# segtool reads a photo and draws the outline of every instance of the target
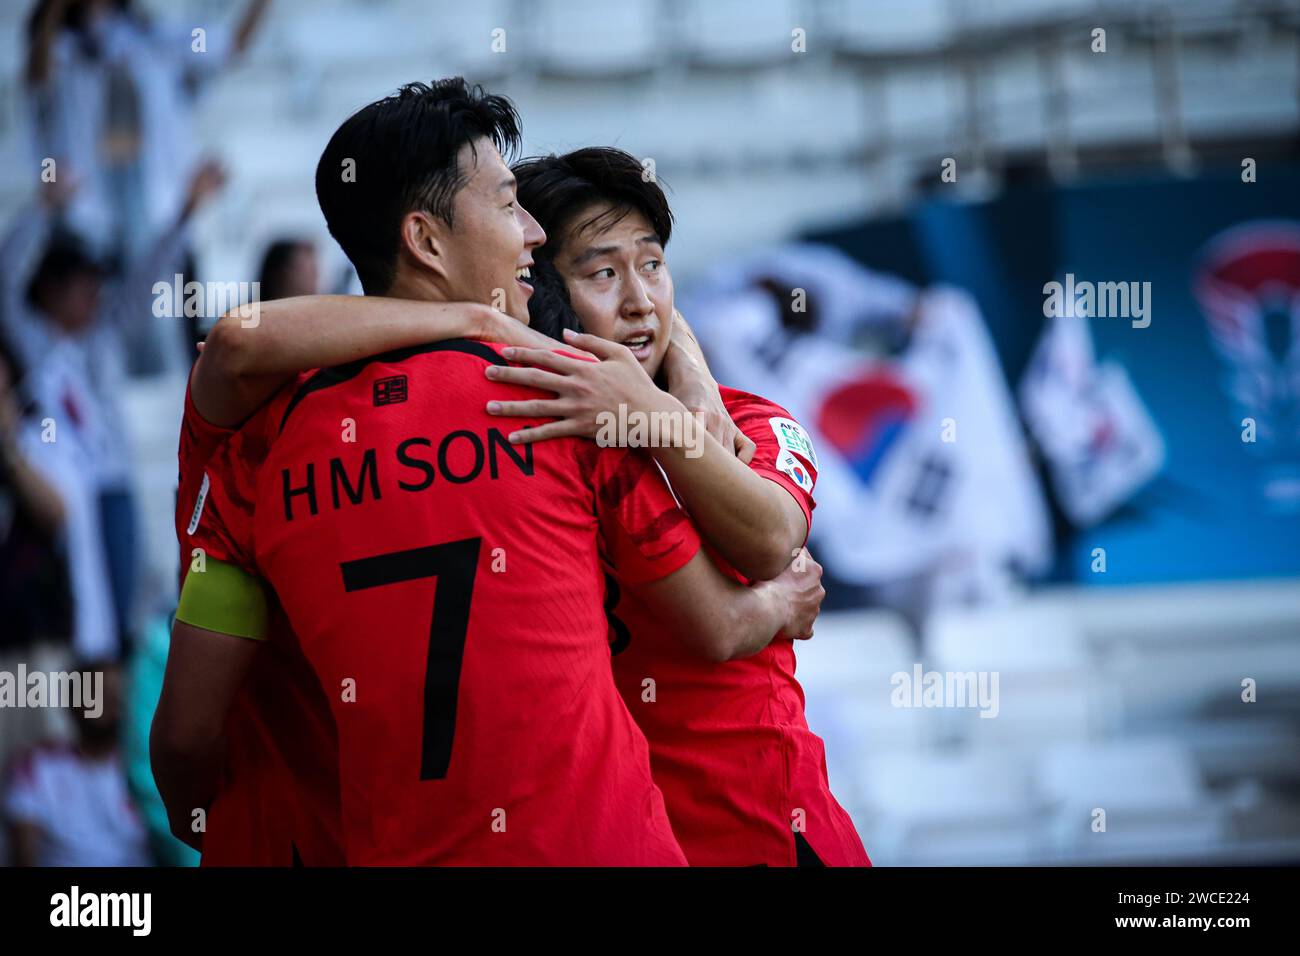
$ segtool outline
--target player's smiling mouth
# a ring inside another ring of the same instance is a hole
[[[527,264],[516,268],[515,275],[515,281],[525,292],[526,296],[531,296],[533,292],[533,287],[531,273],[532,261]]]
[[[650,358],[656,336],[653,329],[639,329],[621,339],[621,343],[630,349],[638,361],[644,361]]]

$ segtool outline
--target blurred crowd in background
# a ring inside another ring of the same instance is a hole
[[[187,371],[215,311],[176,309],[187,282],[258,283],[260,299],[359,289],[315,208],[311,173],[330,131],[352,110],[408,81],[461,73],[517,101],[530,153],[615,144],[653,161],[679,217],[667,262],[718,380],[782,403],[814,433],[820,460],[812,549],[828,571],[828,597],[815,639],[799,652],[811,726],[827,740],[831,781],[878,864],[1300,859],[1300,244],[1300,8],[1268,0],[1109,3],[1102,0],[782,0],[704,3],[492,0],[468,9],[440,0],[42,1],[4,13],[0,132],[0,671],[102,671],[109,700],[99,719],[44,708],[0,710],[0,862],[54,865],[193,864],[195,855],[170,837],[148,766],[147,732],[161,682],[178,573],[173,526],[177,432]],[[998,674],[997,713],[899,701],[898,685],[915,672]],[[1122,284],[1125,298],[1048,314],[1048,283]],[[1094,808],[1108,807],[1114,840],[1095,841]]]

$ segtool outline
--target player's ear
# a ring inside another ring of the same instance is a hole
[[[409,257],[424,270],[432,273],[444,280],[448,278],[448,265],[445,252],[446,246],[445,225],[425,211],[410,211],[401,220],[401,245],[403,254]]]

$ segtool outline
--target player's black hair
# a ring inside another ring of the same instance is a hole
[[[528,301],[530,325],[533,329],[558,340],[563,340],[562,332],[566,328],[579,332],[583,331],[580,321],[572,307],[567,287],[550,259],[536,257],[530,271],[532,276],[530,282],[535,291]]]
[[[570,234],[592,225],[612,226],[634,210],[640,212],[650,224],[662,245],[666,245],[671,235],[673,216],[664,192],[637,159],[623,150],[607,147],[589,147],[561,155],[550,155],[523,160],[512,167],[518,181],[517,200],[539,223],[547,234],[547,242],[535,252],[534,257],[552,258]],[[594,204],[609,205],[608,210],[579,222],[577,218]]]
[[[508,160],[520,147],[520,125],[517,113],[507,98],[486,93],[480,86],[469,87],[460,76],[428,83],[405,84],[397,93],[367,105],[347,119],[332,136],[318,163],[315,182],[318,201],[330,232],[352,262],[366,294],[384,294],[394,281],[401,219],[412,210],[425,210],[453,228],[453,200],[468,178],[457,162],[458,151],[466,144],[486,136]]]

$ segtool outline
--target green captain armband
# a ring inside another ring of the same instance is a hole
[[[177,620],[195,627],[220,633],[262,641],[266,639],[268,611],[266,595],[261,580],[232,564],[209,559],[203,571],[192,571],[186,576],[176,613]]]

